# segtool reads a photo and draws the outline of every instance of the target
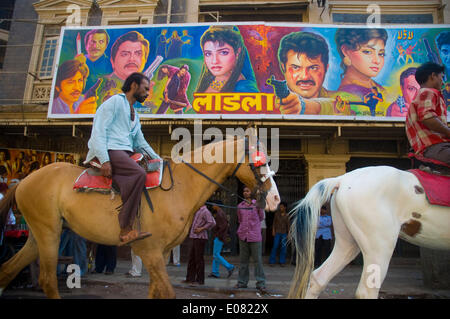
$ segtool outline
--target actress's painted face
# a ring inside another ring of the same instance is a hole
[[[216,42],[208,41],[204,44],[203,50],[204,54],[204,60],[207,67],[212,74],[216,77],[225,77],[230,76],[232,72],[235,67],[237,59],[239,52],[235,53],[234,49],[229,44],[225,43],[221,44],[217,41]]]
[[[383,40],[375,38],[364,44],[360,45],[359,49],[355,50],[343,50],[344,54],[350,58],[351,62],[351,66],[361,73],[369,77],[376,77],[384,66],[385,52],[385,44]]]

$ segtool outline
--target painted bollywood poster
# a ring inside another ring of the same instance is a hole
[[[441,91],[450,106],[450,25],[371,28],[364,26],[310,25],[304,24],[243,24],[154,25],[95,28],[62,28],[57,62],[48,114],[50,118],[92,117],[98,107],[111,96],[120,93],[123,82],[132,72],[144,72],[151,80],[149,96],[137,110],[142,118],[234,118],[286,118],[400,120],[405,118],[410,104],[419,90],[415,77],[416,68],[424,62],[433,61],[446,66],[445,88]]]
[[[4,183],[8,185],[12,183],[15,183],[24,178],[33,172],[53,162],[68,162],[73,164],[77,164],[78,154],[68,153],[59,153],[33,150],[29,149],[10,149],[0,148],[0,183]]]

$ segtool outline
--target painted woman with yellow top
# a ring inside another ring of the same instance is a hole
[[[235,26],[219,25],[221,26],[211,26],[202,36],[200,42],[204,57],[204,61],[201,74],[196,90],[199,93],[242,92],[250,93],[253,92],[259,92],[255,76],[246,47],[239,29]]]

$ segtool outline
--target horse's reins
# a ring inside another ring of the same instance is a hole
[[[202,172],[189,163],[181,159],[182,164],[183,163],[200,175],[209,181],[213,183],[221,188],[226,191],[232,194],[230,195],[232,196],[237,196],[239,199],[246,200],[241,196],[237,194],[228,188],[223,185],[219,183]],[[235,169],[235,170],[231,176],[229,177],[233,177],[237,169]],[[239,163],[237,167],[238,169],[241,163]]]
[[[231,194],[231,196],[236,196],[240,199],[248,203],[248,200],[247,200],[238,194],[216,181],[199,170],[189,163],[180,158],[180,161],[198,174],[219,187]],[[272,172],[268,173],[268,176],[264,176],[258,179],[258,174],[255,165],[252,163],[250,163],[251,170],[256,178],[258,185],[258,189],[260,189],[262,184],[274,173]],[[249,143],[247,138],[245,138],[245,151],[241,159],[236,167],[231,174],[227,179],[231,178],[235,176],[242,163],[244,159],[247,154],[249,155]],[[172,170],[169,161],[164,161],[163,165],[168,167],[171,181],[170,187],[166,189],[162,187],[162,182],[159,187],[164,191],[168,191],[172,189],[174,183]],[[148,192],[145,186],[144,189],[144,194],[151,210],[154,212],[152,203]],[[238,208],[234,207],[222,205],[216,205],[231,208]],[[257,144],[259,145],[259,140],[257,140]],[[251,208],[242,208],[245,209],[253,209]],[[267,193],[266,191],[262,193]]]

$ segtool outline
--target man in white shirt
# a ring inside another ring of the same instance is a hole
[[[141,232],[132,229],[133,222],[137,214],[146,179],[146,171],[130,157],[135,152],[139,152],[152,159],[160,158],[148,144],[143,135],[138,115],[134,108],[144,102],[149,93],[150,80],[141,73],[133,73],[126,79],[122,89],[124,93],[114,95],[100,106],[95,115],[90,139],[88,143],[89,150],[85,163],[97,158],[101,165],[100,170],[103,176],[111,178],[119,188],[123,204],[119,214],[120,231],[120,246],[148,237],[151,233]]]

